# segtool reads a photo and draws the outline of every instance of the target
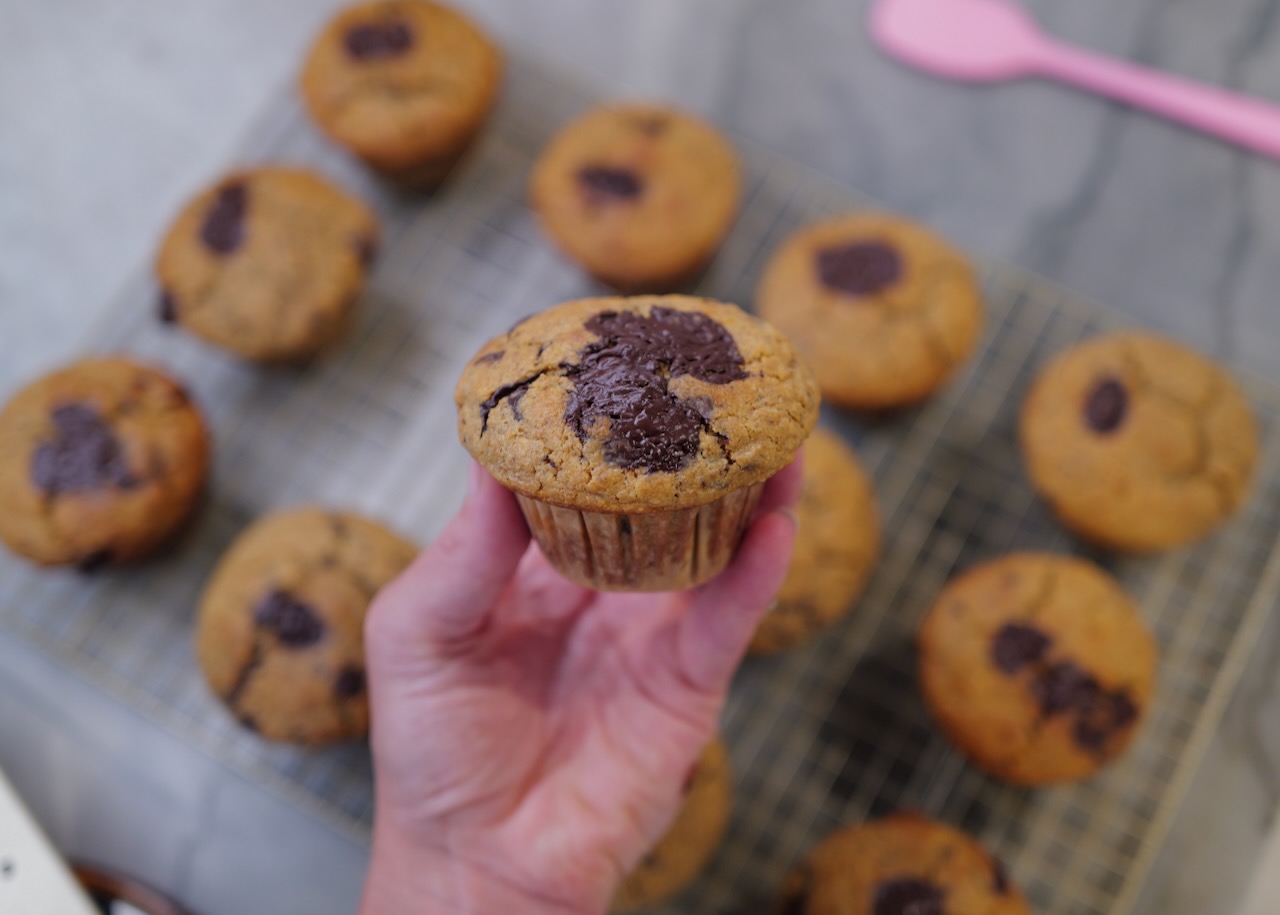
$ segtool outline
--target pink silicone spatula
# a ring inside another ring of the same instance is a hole
[[[1280,158],[1280,107],[1069,46],[1047,37],[1023,11],[1006,0],[876,0],[869,20],[873,37],[887,51],[907,63],[942,76],[961,80],[991,82],[1032,75],[1054,78],[1154,112],[1270,156]]]

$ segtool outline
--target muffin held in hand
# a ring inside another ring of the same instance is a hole
[[[311,47],[299,81],[303,99],[313,119],[330,138],[347,148],[384,177],[406,186],[429,190],[439,184],[465,152],[489,115],[501,89],[502,65],[499,51],[470,20],[448,7],[423,0],[379,0],[346,8],[327,25]]]
[[[375,595],[413,561],[417,547],[375,522],[352,514],[307,507],[278,512],[259,520],[239,537],[220,562],[204,591],[197,625],[196,654],[211,688],[244,725],[273,740],[315,744],[362,738],[367,732],[369,716],[365,685],[363,626],[366,612]]]
[[[552,141],[535,166],[530,183],[531,200],[545,228],[562,250],[599,280],[624,292],[661,292],[673,290],[695,277],[715,253],[736,217],[741,192],[740,170],[733,149],[714,129],[687,114],[653,105],[625,104],[596,108],[569,125]]]
[[[533,316],[486,344],[465,369],[456,390],[461,441],[497,480],[515,492],[535,537],[553,564],[569,579],[602,590],[662,591],[691,588],[715,576],[729,561],[752,514],[764,482],[791,461],[817,419],[818,394],[811,374],[781,333],[732,305],[685,296],[578,299]]]
[[[797,534],[791,566],[776,600],[759,625],[749,648],[753,654],[772,654],[803,643],[847,614],[869,579],[880,554],[880,524],[872,483],[853,451],[834,434],[819,427],[804,445],[803,487],[796,510]]]
[[[1156,643],[1130,598],[1112,578],[1092,564],[1067,556],[1026,553],[1009,555],[974,568],[946,586],[921,627],[919,638],[920,681],[926,702],[944,731],[977,765],[998,778],[1023,785],[1041,785],[1086,778],[1120,755],[1131,744],[1153,698],[1157,657]]]
[[[1104,336],[1077,345],[1056,358],[1037,379],[1022,407],[1020,429],[1023,450],[1033,484],[1063,522],[1079,535],[1104,546],[1131,551],[1153,551],[1179,546],[1203,537],[1236,511],[1248,495],[1259,453],[1256,425],[1244,394],[1228,374],[1202,356],[1174,342],[1151,334],[1128,332]]]
[[[789,336],[814,369],[825,399],[850,408],[891,409],[920,401],[942,386],[974,352],[983,322],[983,306],[974,273],[964,257],[931,232],[909,222],[883,214],[855,213],[826,220],[801,230],[784,243],[768,265],[757,294],[757,311]]]
[[[779,915],[964,915],[1031,915],[1022,893],[1011,883],[1002,863],[967,835],[947,825],[915,814],[897,814],[859,826],[839,830],[820,842],[786,881],[780,904],[774,910]]]
[[[231,174],[200,194],[184,208],[166,234],[157,257],[156,272],[161,287],[160,318],[175,323],[211,343],[248,359],[263,361],[292,361],[311,356],[338,338],[348,326],[379,236],[374,214],[364,204],[319,177],[297,169],[267,167]]]
[[[726,746],[718,737],[706,748],[686,779],[682,789],[684,800],[675,821],[661,840],[625,878],[614,897],[611,908],[615,912],[627,912],[659,906],[687,888],[703,871],[717,849],[727,829],[732,807],[732,778]]]
[[[85,569],[142,558],[174,534],[199,501],[208,468],[209,442],[204,421],[182,386],[160,372],[119,358],[83,360],[39,380],[20,391],[0,413],[0,539],[18,554],[44,565],[76,564]]]

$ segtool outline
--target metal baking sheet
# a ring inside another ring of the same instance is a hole
[[[1084,550],[1061,531],[1030,491],[1015,443],[1015,413],[1028,381],[1050,355],[1116,320],[1019,270],[980,264],[989,311],[986,339],[977,359],[947,391],[918,410],[871,423],[828,410],[823,420],[854,442],[875,478],[886,529],[884,558],[856,612],[824,638],[783,658],[748,661],[736,681],[723,723],[736,773],[737,801],[729,834],[704,877],[667,912],[755,912],[772,900],[785,872],[816,841],[837,826],[902,807],[922,810],[975,833],[1004,858],[1038,910],[1049,915],[1123,915],[1130,912],[1280,584],[1280,558],[1271,557],[1280,500],[1280,393],[1250,382],[1265,444],[1259,482],[1241,517],[1200,547],[1155,558],[1123,561]],[[380,187],[315,134],[288,91],[277,95],[250,133],[235,164],[298,162],[330,175],[375,203],[384,224],[384,245],[353,332],[337,351],[307,367],[269,370],[244,365],[158,323],[150,271],[142,268],[83,341],[86,351],[122,351],[166,367],[187,381],[213,423],[217,449],[209,502],[181,541],[156,560],[132,569],[91,576],[38,570],[0,554],[0,629],[20,635],[198,748],[353,834],[367,835],[372,803],[370,763],[363,746],[313,751],[270,745],[240,729],[207,692],[194,664],[191,637],[197,596],[218,555],[253,518],[274,507],[316,501],[373,513],[426,543],[460,504],[466,457],[455,441],[452,383],[477,345],[524,315],[567,298],[598,291],[545,243],[525,202],[526,173],[541,147],[559,126],[596,99],[590,90],[532,60],[514,59],[501,108],[476,151],[442,191],[429,198],[398,195]],[[1030,792],[999,785],[967,765],[930,723],[915,686],[912,631],[938,590],[955,571],[1015,547],[1085,552],[1115,572],[1138,599],[1164,650],[1158,702],[1131,754],[1101,777],[1082,785]],[[745,148],[746,198],[737,227],[698,287],[701,293],[749,306],[764,260],[788,233],[814,218],[868,204],[860,195],[786,162]]]

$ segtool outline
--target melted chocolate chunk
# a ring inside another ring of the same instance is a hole
[[[871,296],[889,287],[899,280],[902,274],[902,258],[895,248],[883,242],[867,241],[824,248],[818,251],[816,257],[816,267],[821,283],[830,289],[856,296]]]
[[[1111,738],[1134,722],[1138,715],[1137,707],[1125,691],[1112,692],[1100,692],[1090,706],[1081,710],[1073,730],[1073,738],[1079,746],[1090,752],[1102,754]]]
[[[612,200],[627,201],[639,197],[644,189],[642,180],[635,172],[625,169],[603,166],[584,166],[577,172],[577,179],[581,187],[596,201]]]
[[[344,37],[344,45],[347,52],[352,58],[362,61],[388,59],[404,54],[413,46],[414,40],[413,32],[407,23],[397,20],[354,26],[347,31]]]
[[[654,137],[663,134],[669,125],[669,118],[662,114],[653,114],[651,115],[639,115],[631,119],[631,123],[635,130],[647,136]]]
[[[354,698],[364,693],[366,686],[366,675],[364,669],[356,666],[349,666],[341,669],[334,682],[334,695],[337,700],[344,700]]]
[[[1098,382],[1090,392],[1086,400],[1084,411],[1085,420],[1090,429],[1100,434],[1108,434],[1118,429],[1125,419],[1128,409],[1128,393],[1124,383],[1113,377],[1107,377]]]
[[[905,878],[882,883],[876,888],[872,909],[873,915],[944,915],[944,893],[942,889],[928,881],[914,878]]]
[[[478,357],[473,361],[473,365],[489,364],[501,360],[505,354],[505,350],[498,350],[493,352],[487,353]]]
[[[129,490],[141,482],[129,472],[123,450],[111,429],[94,408],[86,404],[73,403],[57,407],[51,413],[56,432],[53,438],[40,444],[33,453],[30,469],[31,480],[48,495],[97,489],[108,486]]]
[[[317,643],[325,632],[325,624],[310,606],[300,601],[287,591],[276,589],[264,596],[254,609],[254,621],[258,626],[271,632],[282,645],[291,648],[301,648]]]
[[[1032,688],[1045,716],[1051,716],[1072,710],[1089,708],[1100,693],[1100,685],[1094,677],[1073,662],[1063,661],[1052,665],[1041,672]]]
[[[162,290],[158,300],[157,307],[158,314],[160,321],[167,324],[176,323],[178,316],[177,300],[166,290]]]
[[[480,406],[482,421],[481,435],[487,430],[487,424],[490,413],[500,403],[509,398],[514,401],[512,407],[513,413],[518,421],[522,419],[518,409],[518,404],[531,385],[546,372],[541,371],[511,384],[502,386],[495,390]]]
[[[703,314],[656,307],[646,316],[631,312],[603,312],[590,318],[584,326],[600,338],[582,351],[579,363],[564,368],[574,386],[564,418],[584,442],[597,422],[608,419],[609,428],[603,451],[607,461],[625,469],[642,469],[648,472],[675,472],[686,466],[698,452],[702,431],[710,431],[709,421],[695,403],[678,399],[669,389],[670,380],[685,374],[711,384],[723,384],[746,378],[741,355],[732,337],[719,323]]]
[[[76,570],[84,574],[90,574],[99,570],[110,564],[113,554],[111,548],[103,548],[92,552],[81,558],[76,565]]]
[[[241,182],[235,182],[223,186],[219,191],[200,228],[200,237],[205,246],[216,254],[225,255],[235,251],[243,242],[245,233],[244,225],[248,201],[247,186]]]
[[[996,667],[1003,672],[1011,675],[1042,660],[1052,643],[1050,637],[1035,627],[1013,623],[1004,625],[996,634],[991,645],[991,658]]]
[[[1007,895],[1010,889],[1010,885],[1007,870],[1002,860],[992,855],[991,860],[993,888],[996,893],[1000,895]]]

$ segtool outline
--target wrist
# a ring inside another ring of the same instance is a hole
[[[391,829],[375,827],[374,840],[359,915],[508,915],[517,911],[523,915],[597,915],[601,913],[544,897],[516,886],[494,875],[502,863],[494,862],[495,868],[482,867],[458,857],[445,845],[425,847],[392,834]]]

